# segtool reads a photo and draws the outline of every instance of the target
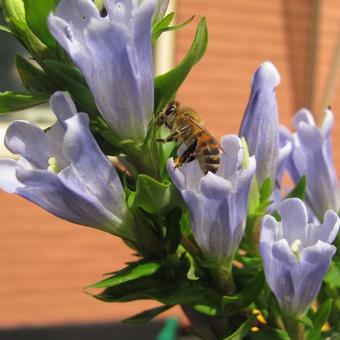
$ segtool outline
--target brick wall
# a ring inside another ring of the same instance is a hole
[[[121,319],[150,306],[149,302],[141,302],[125,304],[106,304],[95,300],[82,292],[83,286],[97,280],[104,273],[119,268],[132,257],[119,240],[101,232],[73,225],[56,218],[18,197],[0,192],[0,327],[23,325],[36,325]],[[179,99],[198,110],[205,118],[207,127],[217,136],[229,133],[237,133],[243,112],[249,96],[250,82],[253,73],[260,63],[266,60],[274,62],[281,74],[282,82],[278,90],[279,105],[282,123],[289,124],[292,114],[306,102],[308,60],[311,8],[309,0],[296,1],[230,0],[178,0],[178,22],[182,21],[194,14],[207,17],[209,30],[209,46],[206,56],[194,69],[178,94]],[[340,13],[338,0],[322,1],[320,33],[321,40],[318,61],[316,93],[320,94],[335,43]],[[192,24],[178,32],[176,60],[181,60],[190,46],[196,25]],[[340,112],[340,95],[334,98],[333,107]],[[336,164],[340,167],[340,153],[336,147]],[[334,137],[335,145],[340,145],[340,137]],[[334,131],[338,135],[340,127],[339,121]],[[167,314],[180,314],[178,309]]]

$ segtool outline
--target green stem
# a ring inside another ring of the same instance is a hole
[[[286,317],[284,320],[285,327],[287,332],[292,340],[305,340],[304,329],[304,325],[298,318],[292,317]]]
[[[233,279],[231,267],[231,263],[226,266],[220,265],[216,265],[216,267],[212,267],[211,269],[211,273],[217,287],[221,294],[226,295],[232,295],[235,291],[235,284]]]

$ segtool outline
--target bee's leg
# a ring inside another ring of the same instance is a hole
[[[178,136],[179,138],[179,134],[176,130],[176,132],[174,132],[169,135],[164,139],[159,139],[155,140],[158,142],[165,143],[172,141],[177,141]]]
[[[186,163],[188,163],[196,159],[195,152],[194,154],[197,144],[197,140],[196,140],[185,150],[181,156],[176,158],[174,161],[174,167],[176,168]]]

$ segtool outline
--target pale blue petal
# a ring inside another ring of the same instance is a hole
[[[17,163],[15,160],[11,159],[0,159],[0,188],[5,191],[9,193],[15,193],[18,187],[22,187],[23,186],[18,180],[16,177],[16,171]]]
[[[46,134],[37,126],[25,121],[15,121],[8,127],[5,138],[5,146],[13,153],[19,155],[27,159],[34,167],[47,169],[48,165],[48,158],[54,157],[66,164],[61,147],[51,138]]]
[[[306,239],[308,230],[307,229],[307,224],[308,220],[307,211],[305,206],[301,200],[297,198],[290,198],[285,200],[279,205],[278,210],[280,214],[282,221],[282,226],[284,238],[288,241],[289,245],[293,244],[297,240],[301,240],[303,246]]]
[[[223,150],[221,154],[220,166],[217,172],[218,175],[224,178],[230,179],[236,172],[239,168],[240,164],[242,164],[243,158],[243,153],[241,140],[237,136],[231,135],[227,135],[222,137],[221,142],[221,146]]]
[[[319,241],[314,245],[304,249],[301,253],[301,257],[299,265],[293,268],[292,273],[293,282],[295,289],[295,305],[291,308],[296,312],[303,314],[316,296],[317,295],[324,277],[328,270],[332,257],[336,251],[336,247],[320,241]]]
[[[291,300],[294,295],[294,288],[291,275],[291,267],[296,264],[296,259],[289,246],[286,240],[283,239],[271,245],[266,242],[260,242],[261,254],[264,264],[265,275],[269,286],[276,296],[281,307],[285,309],[289,308]]]
[[[116,133],[122,138],[143,139],[153,111],[154,94],[153,83],[153,67],[151,37],[151,19],[156,4],[155,0],[145,0],[137,8],[131,1],[121,2],[108,2],[108,7],[109,16],[102,18],[93,4],[90,0],[77,0],[72,8],[67,7],[69,1],[63,0],[58,5],[55,14],[49,16],[49,27],[51,32],[58,41],[66,50],[83,74],[94,96],[97,105],[103,116]]]
[[[269,244],[272,244],[279,241],[279,240],[283,238],[282,222],[277,222],[275,218],[273,216],[269,215],[265,215],[262,220],[261,229],[261,234],[260,238],[261,242],[265,242]]]
[[[109,160],[101,151],[89,129],[88,124],[89,123],[88,116],[81,113],[65,121],[67,131],[65,135],[63,146],[65,155],[71,163],[73,176],[83,183],[89,193],[97,198],[107,209],[112,211],[118,216],[122,215],[123,209],[125,205],[125,195],[117,173],[112,164]]]
[[[274,65],[269,62],[264,62],[255,73],[252,85],[252,90],[248,105],[244,114],[239,135],[245,137],[247,142],[250,154],[256,156],[257,164],[256,175],[259,185],[268,177],[274,180],[276,174],[278,158],[279,129],[277,104],[276,99],[275,88],[280,82],[280,77]]]
[[[308,238],[307,245],[311,245],[315,244],[318,240],[322,241],[326,243],[332,243],[336,237],[339,231],[339,225],[340,221],[338,216],[333,210],[328,210],[325,214],[322,225],[312,224],[309,227]]]

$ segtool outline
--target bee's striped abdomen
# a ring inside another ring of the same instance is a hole
[[[201,168],[204,173],[211,171],[212,173],[216,173],[219,167],[220,163],[220,153],[218,144],[207,134],[202,136],[196,152],[196,157],[200,164]]]

